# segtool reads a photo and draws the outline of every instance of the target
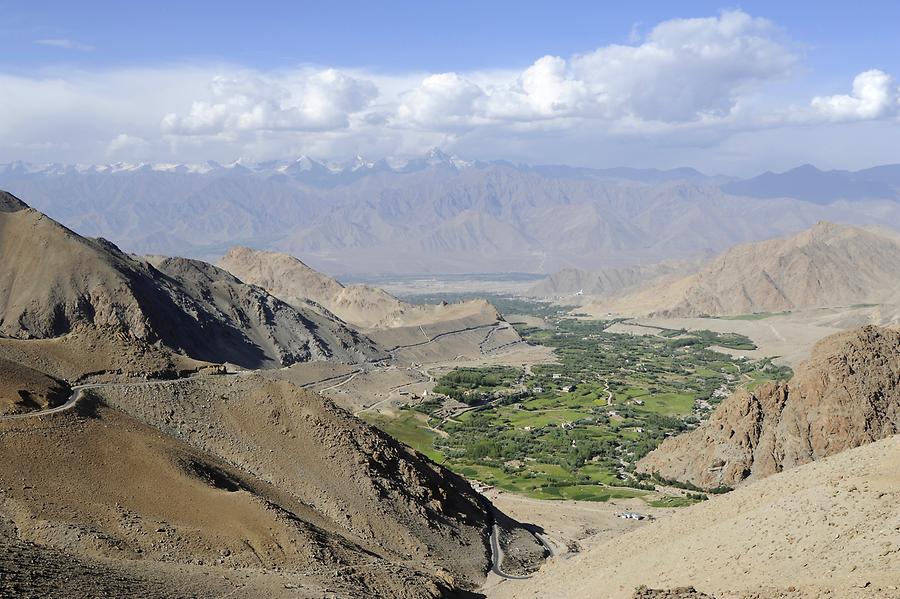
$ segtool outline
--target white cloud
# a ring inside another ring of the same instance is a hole
[[[859,74],[853,79],[852,91],[850,95],[816,96],[811,102],[812,108],[828,120],[837,121],[872,120],[895,114],[900,108],[900,91],[891,76],[879,69],[872,69]]]
[[[512,83],[496,85],[489,92],[489,99],[486,105],[486,114],[494,118],[520,120],[539,120],[551,118],[578,115],[590,110],[587,105],[591,99],[586,88],[585,82],[574,77],[567,62],[560,57],[544,56],[522,72]]]
[[[669,20],[654,27],[641,45],[610,45],[573,58],[572,69],[609,115],[634,117],[640,120],[674,122],[697,120],[709,115],[725,116],[733,110],[741,97],[763,84],[788,77],[799,60],[797,53],[774,24],[767,20],[753,17],[741,11],[726,11],[717,17]]]
[[[445,121],[444,115],[452,113],[454,126],[463,118],[522,121],[535,121],[562,118],[561,125],[567,126],[570,118],[626,119],[632,127],[641,122],[657,121],[667,123],[696,122],[728,116],[743,97],[763,84],[788,77],[799,60],[794,49],[774,24],[739,11],[727,11],[716,17],[697,19],[676,19],[659,24],[640,42],[630,45],[610,45],[567,59],[555,56],[544,56],[510,79],[507,74],[472,76],[447,73],[426,78],[420,86],[410,92],[401,106],[403,115],[415,115],[415,121],[424,124],[431,115],[436,126]],[[482,80],[477,88],[471,81]],[[461,110],[463,106],[471,112],[467,115]]]
[[[48,38],[46,39],[39,39],[34,41],[35,44],[69,50],[73,50],[85,52],[93,51],[94,47],[90,45],[63,38]]]
[[[440,73],[425,77],[419,86],[401,95],[401,100],[396,112],[396,123],[401,125],[406,124],[423,126],[429,128],[436,126],[443,127],[452,127],[468,124],[476,109],[476,103],[484,97],[484,91],[478,86],[455,73]]]
[[[164,115],[161,124],[164,133],[178,135],[207,135],[230,134],[245,131],[276,131],[281,130],[322,131],[349,127],[349,116],[364,109],[377,94],[377,88],[369,81],[356,79],[333,69],[296,73],[281,79],[253,74],[220,75],[213,78],[210,88],[212,100],[197,100],[192,103],[188,115],[180,116],[175,112]]]
[[[108,144],[106,150],[107,156],[116,157],[120,157],[124,154],[129,153],[136,155],[147,148],[148,142],[143,138],[131,135],[125,133],[121,133],[111,140]]]

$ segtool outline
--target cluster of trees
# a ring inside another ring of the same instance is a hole
[[[447,427],[450,437],[440,441],[441,445],[463,451],[457,457],[475,462],[521,460],[527,457],[541,462],[559,465],[573,473],[594,457],[614,468],[617,464],[617,442],[612,438],[599,439],[592,437],[587,429],[573,429],[567,430],[554,426],[547,426],[537,430],[529,431],[499,425],[485,414],[475,414],[467,422]]]
[[[637,480],[652,480],[659,484],[692,491],[700,495],[698,496],[687,495],[698,500],[700,496],[704,498],[703,493],[714,494],[722,494],[730,492],[733,488],[726,486],[721,486],[709,489],[702,489],[689,482],[670,479],[664,477],[655,472],[650,474],[642,473],[635,473]]]
[[[512,367],[490,367],[488,368],[459,368],[441,377],[434,388],[434,393],[442,394],[469,405],[479,403],[483,396],[502,388],[511,386],[522,371]]]

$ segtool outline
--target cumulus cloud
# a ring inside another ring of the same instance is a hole
[[[484,91],[478,86],[455,73],[442,73],[426,76],[419,86],[401,95],[401,100],[396,111],[396,123],[401,124],[419,125],[431,128],[436,126],[443,127],[452,127],[471,124],[471,119],[476,111],[476,103],[484,97]]]
[[[120,157],[124,154],[136,154],[147,148],[148,143],[145,139],[133,135],[129,135],[125,133],[121,133],[111,140],[108,144],[106,150],[107,156],[116,157]]]
[[[350,116],[364,109],[377,94],[377,88],[369,81],[356,79],[332,68],[293,75],[280,80],[267,76],[240,74],[229,76],[215,76],[210,86],[212,100],[198,100],[193,102],[187,115],[181,116],[173,112],[164,116],[160,124],[164,133],[178,135],[208,135],[229,134],[247,131],[276,131],[280,130],[323,131],[348,127]]]
[[[900,91],[892,77],[881,70],[873,69],[858,74],[853,81],[851,95],[816,96],[811,102],[812,108],[828,120],[837,121],[872,120],[895,114],[900,108]]]
[[[89,52],[94,50],[93,46],[64,38],[48,38],[46,39],[39,39],[34,41],[35,44],[68,50],[72,50],[84,52]]]
[[[717,17],[669,20],[654,27],[642,43],[635,45],[612,45],[572,58],[572,68],[607,114],[656,121],[692,121],[708,115],[725,116],[736,106],[740,97],[762,84],[787,77],[799,60],[797,53],[774,24],[765,19],[755,18],[741,11],[726,11]]]
[[[449,73],[426,78],[419,87],[410,92],[401,106],[402,116],[415,115],[416,122],[425,123],[430,116],[439,124],[450,109],[457,125],[461,118],[522,121],[581,118],[630,119],[631,123],[652,121],[678,123],[725,117],[734,109],[742,95],[765,83],[787,77],[800,59],[791,44],[772,22],[737,11],[727,11],[716,17],[672,20],[656,25],[645,38],[630,45],[610,45],[567,59],[556,56],[544,56],[508,81],[501,76],[479,78],[485,81],[478,87],[461,74]]]
[[[588,116],[591,98],[584,82],[574,76],[566,60],[553,56],[544,56],[527,68],[513,82],[492,87],[489,92],[489,99],[485,106],[486,115],[493,118],[520,120],[538,120],[576,115]]]

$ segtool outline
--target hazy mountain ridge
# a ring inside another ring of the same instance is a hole
[[[698,268],[698,264],[689,262],[681,263],[664,262],[655,264],[618,268],[609,268],[593,271],[569,268],[559,271],[536,284],[528,290],[527,294],[536,297],[554,297],[578,295],[601,296],[615,296],[633,291],[662,278],[670,278],[693,272]]]
[[[888,199],[831,202],[828,206],[794,199],[749,199],[725,194],[718,186],[721,181],[687,169],[587,169],[470,162],[436,153],[400,166],[361,160],[337,169],[308,159],[252,165],[121,165],[107,168],[52,166],[38,168],[16,163],[0,166],[0,184],[25,198],[52,217],[87,234],[111,239],[129,251],[210,258],[220,256],[231,245],[240,244],[299,255],[316,269],[332,272],[554,272],[562,268],[594,269],[706,256],[738,243],[782,235],[808,227],[818,220],[863,224],[900,222],[900,203]],[[334,184],[321,184],[323,176]]]
[[[890,231],[845,226],[821,221],[811,228],[791,236],[735,246],[707,263],[694,274],[672,281],[666,281],[598,305],[598,309],[665,316],[729,315],[868,303],[895,303],[900,279],[900,238]]]
[[[782,173],[767,172],[749,179],[727,182],[721,186],[726,192],[749,197],[766,198],[791,197],[807,201],[824,204],[840,200],[888,199],[900,200],[900,165],[884,165],[856,171],[836,170],[823,171],[811,165],[807,164]]]

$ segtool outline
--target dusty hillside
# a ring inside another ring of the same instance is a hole
[[[255,250],[244,247],[233,247],[219,262],[219,266],[248,283],[259,286],[293,306],[316,305],[323,307],[347,322],[364,327],[372,327],[403,311],[408,305],[380,289],[362,285],[345,286],[334,279],[309,267],[301,261],[287,254]]]
[[[723,315],[779,311],[828,306],[845,306],[867,303],[895,303],[900,283],[900,244],[896,236],[877,231],[821,222],[810,229],[789,237],[736,246],[711,261],[696,274],[671,282],[666,282],[597,307],[621,313],[671,316]]]
[[[0,445],[4,459],[0,465],[0,482],[5,491],[0,497],[0,514],[11,523],[18,541],[93,559],[188,565],[208,565],[217,568],[310,574],[310,582],[331,586],[346,596],[434,597],[447,585],[424,560],[398,557],[373,541],[348,534],[334,519],[301,502],[287,489],[280,489],[220,459],[162,434],[122,413],[101,406],[79,410],[86,418],[69,411],[47,419],[0,422]],[[303,456],[294,455],[295,468],[308,463]]]
[[[573,268],[562,269],[528,289],[527,295],[535,297],[554,297],[577,294],[608,297],[629,293],[664,278],[668,279],[688,274],[698,269],[695,263],[664,263],[617,268],[609,268],[593,271],[589,271]]]
[[[258,376],[209,378],[152,387],[109,387],[98,391],[103,399],[181,441],[220,458],[273,485],[333,523],[341,532],[403,560],[416,560],[434,569],[450,572],[459,585],[470,586],[479,584],[490,563],[485,534],[491,521],[486,500],[474,493],[466,482],[358,420],[319,395],[301,391],[286,381],[271,381]]]
[[[68,385],[64,382],[21,364],[0,357],[0,415],[26,412],[37,409],[42,409],[64,403],[70,392]]]
[[[322,307],[347,322],[360,327],[379,329],[417,326],[481,316],[485,313],[484,302],[463,302],[455,304],[415,305],[403,302],[381,289],[358,284],[344,286],[334,279],[311,268],[296,258],[287,254],[256,250],[244,247],[234,247],[219,261],[218,265],[243,281],[258,286],[295,307]],[[488,315],[489,320],[497,317]]]
[[[215,366],[171,351],[163,346],[143,342],[121,335],[109,335],[107,331],[88,326],[78,326],[70,334],[48,339],[22,339],[0,338],[0,356],[58,379],[74,382],[115,377],[131,378],[136,377],[169,378]]]
[[[436,597],[479,586],[491,562],[487,536],[493,521],[490,503],[458,477],[341,410],[319,395],[300,391],[291,384],[253,376],[209,376],[188,381],[112,383],[93,390],[72,410],[38,418],[0,421],[0,565],[11,577],[0,577],[0,592],[13,587],[28,596],[41,596],[40,588],[58,592],[66,588],[89,594],[90,589],[147,588],[161,596],[219,596],[228,588],[252,596],[278,596],[321,597],[327,590],[339,597]],[[66,583],[46,584],[27,561],[56,558],[98,573],[95,581],[57,566]],[[508,530],[530,537],[506,518]]]
[[[233,590],[233,584],[225,579],[212,580],[198,571],[192,576],[184,571],[184,567],[153,568],[147,566],[147,562],[131,561],[116,562],[88,558],[19,539],[12,523],[0,512],[0,571],[4,572],[0,580],[0,596],[21,599],[69,599],[73,597],[118,597],[135,596],[171,599],[219,597]]]
[[[900,432],[900,331],[868,325],[863,328],[830,336],[816,344],[810,359],[801,366],[789,383],[764,384],[752,392],[740,390],[723,402],[708,421],[693,431],[668,440],[638,463],[639,471],[658,473],[666,478],[692,482],[700,487],[734,486],[748,479],[760,478]]]
[[[148,344],[161,343],[171,349],[204,361],[230,362],[249,367],[284,365],[299,361],[329,358],[355,360],[375,354],[371,345],[338,322],[327,323],[239,281],[219,269],[196,262],[164,262],[167,275],[145,262],[132,258],[108,242],[83,238],[7,194],[0,196],[0,253],[4,259],[0,267],[0,335],[24,339],[59,337],[85,325]]]
[[[896,599],[900,585],[900,436],[894,436],[756,481],[732,492],[677,511],[635,531],[623,534],[572,558],[550,561],[532,581],[502,584],[490,597],[498,599],[516,598],[627,599],[639,585],[660,589],[689,586],[720,599],[845,599]]]

